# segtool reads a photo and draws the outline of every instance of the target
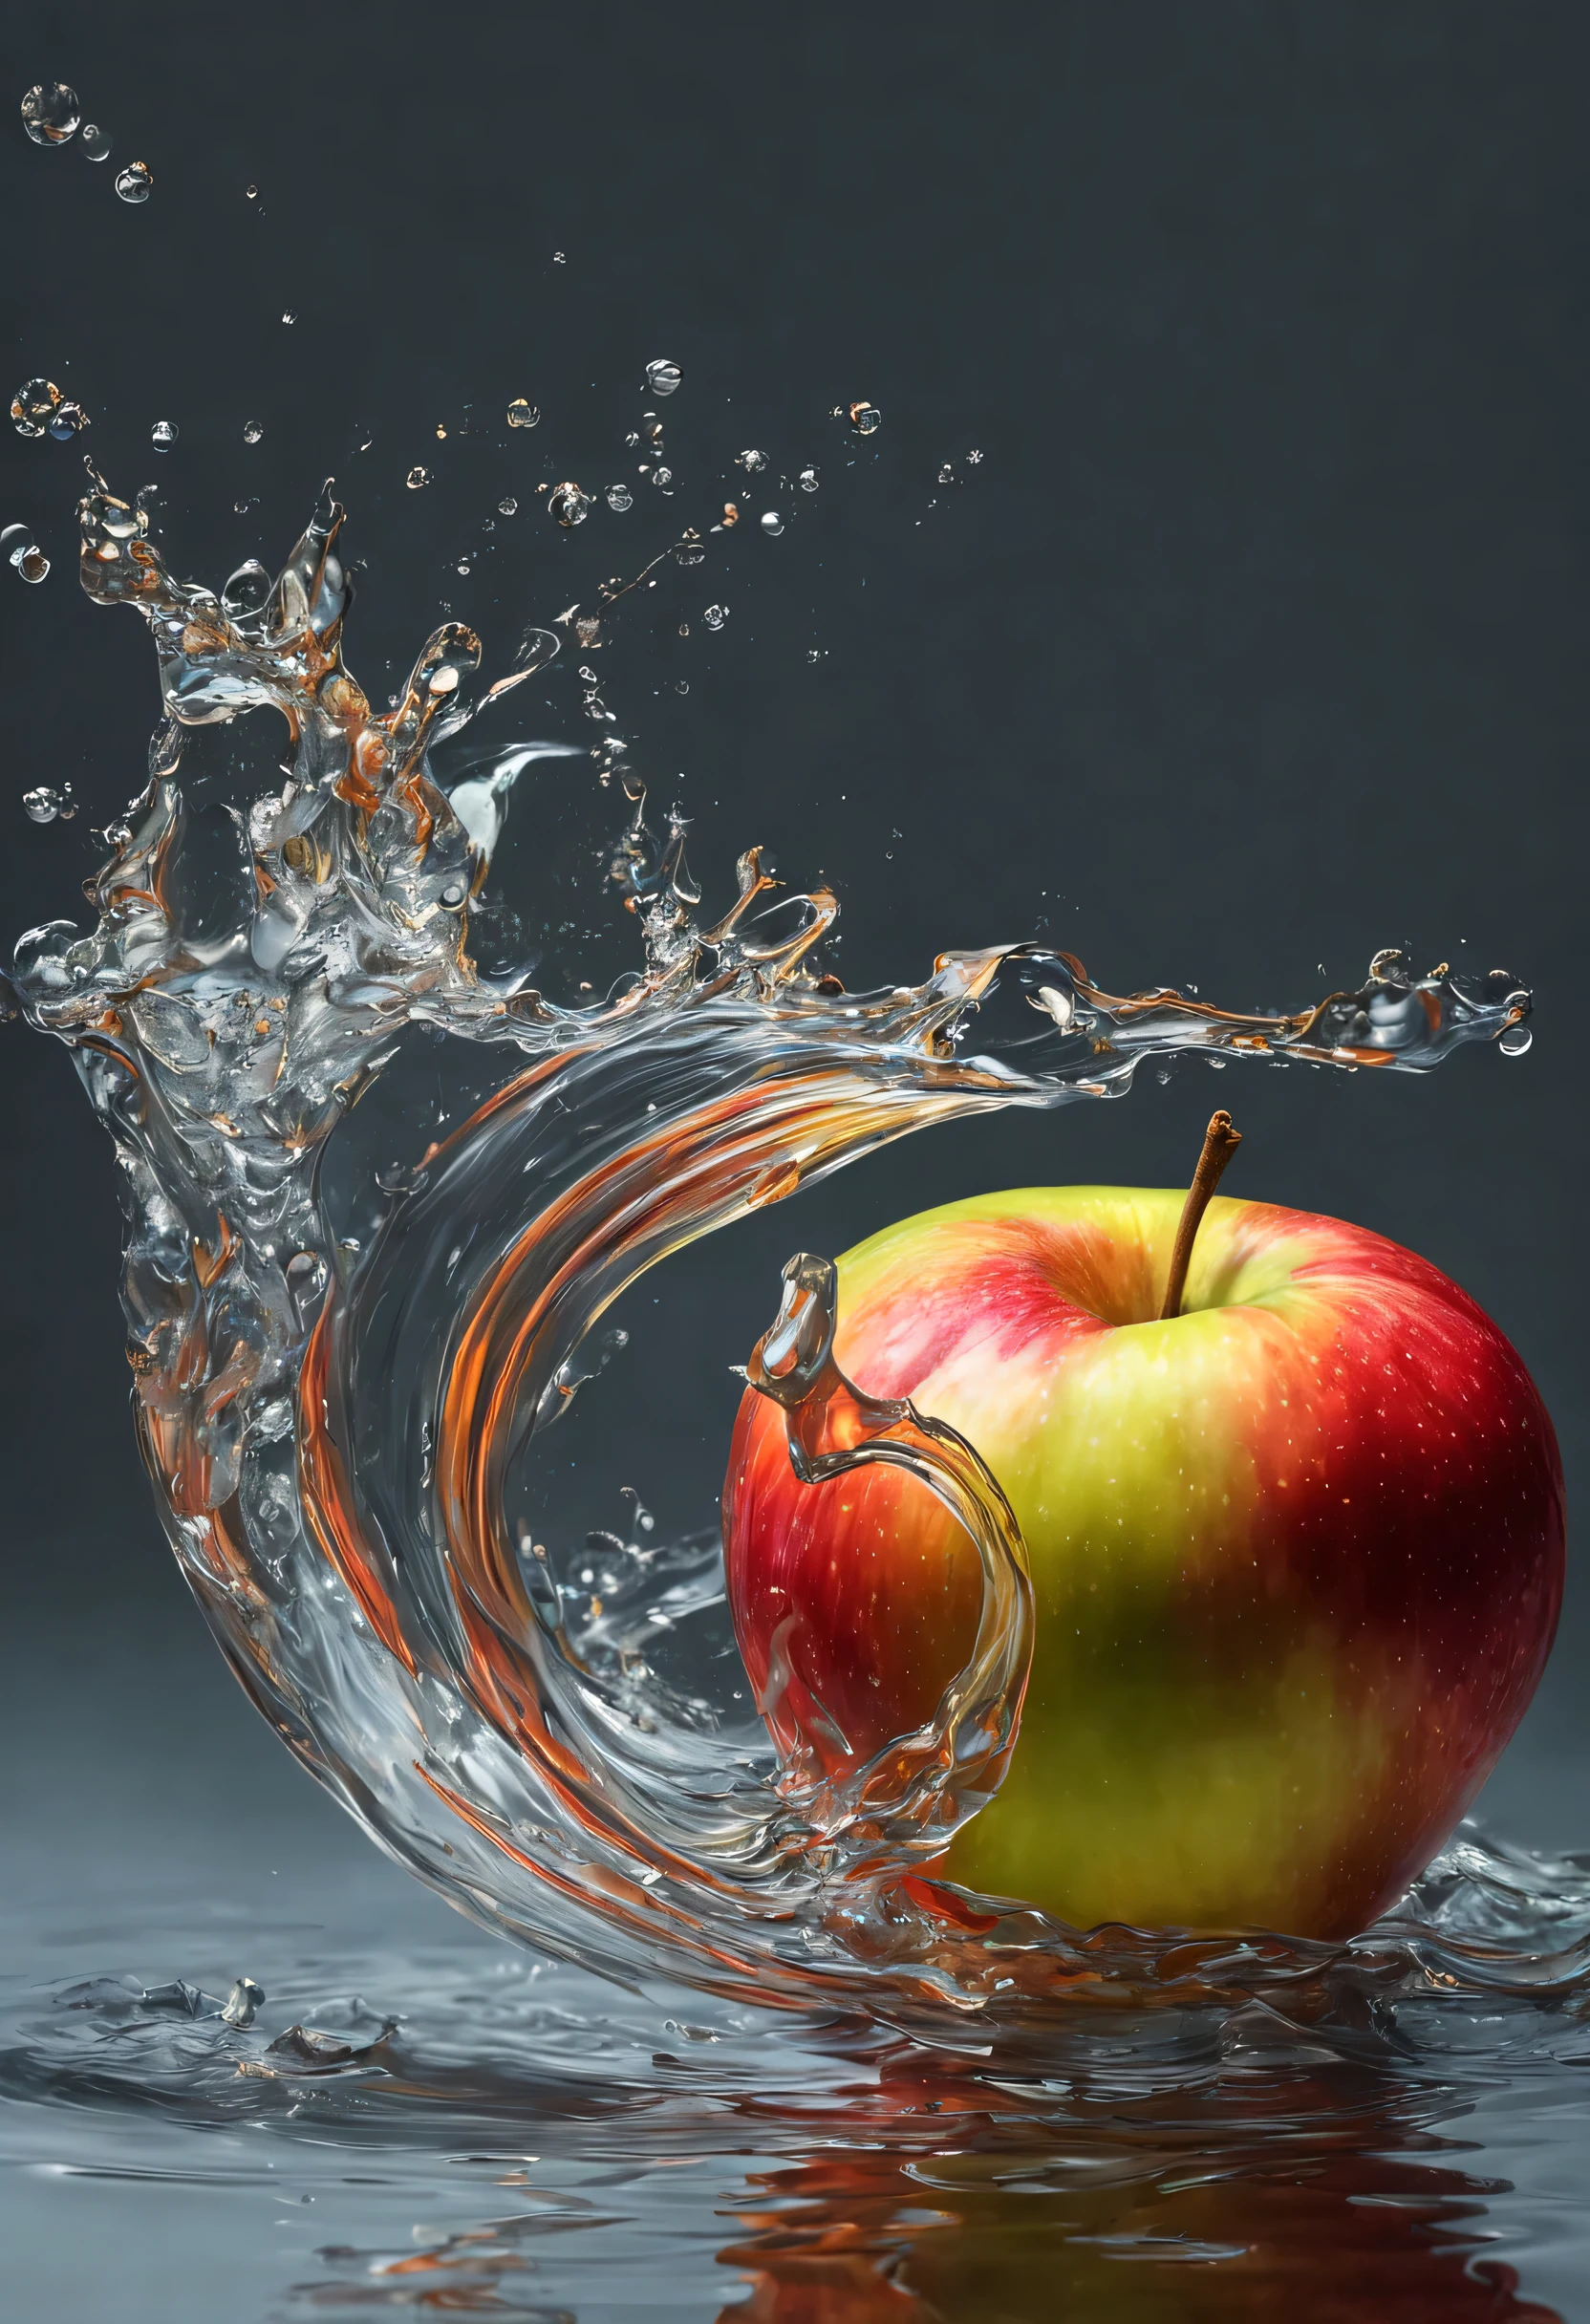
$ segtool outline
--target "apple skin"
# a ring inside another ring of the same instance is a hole
[[[1448,1837],[1488,1775],[1536,1686],[1556,1630],[1565,1563],[1562,1474],[1552,1424],[1520,1358],[1474,1302],[1427,1261],[1364,1228],[1267,1204],[1215,1198],[1199,1226],[1180,1317],[1156,1321],[1184,1194],[1081,1186],[988,1195],[916,1216],[865,1241],[839,1261],[838,1363],[865,1391],[913,1401],[968,1436],[1005,1489],[1029,1546],[1036,1638],[1020,1733],[1001,1790],[956,1837],[936,1869],[982,1893],[1022,1900],[1075,1926],[1260,1927],[1327,1939],[1355,1933],[1394,1903]],[[830,1720],[861,1756],[929,1717],[969,1651],[981,1596],[970,1541],[918,1482],[882,1465],[809,1487],[794,1478],[779,1408],[748,1389],[737,1421],[723,1501],[727,1592],[739,1642],[760,1701],[777,1630],[790,1679],[766,1719],[781,1747],[804,1740],[833,1766]]]

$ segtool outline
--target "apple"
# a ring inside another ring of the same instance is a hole
[[[1030,1903],[1068,1925],[1266,1928],[1328,1939],[1359,1931],[1397,1899],[1445,1840],[1489,1774],[1540,1678],[1558,1616],[1564,1562],[1563,1486],[1554,1430],[1526,1367],[1494,1323],[1437,1268],[1371,1231],[1266,1203],[1130,1189],[1074,1187],[990,1194],[924,1213],[875,1235],[840,1259],[836,1360],[872,1396],[906,1397],[971,1440],[1008,1496],[1028,1547],[1035,1602],[1034,1651],[1021,1726],[1002,1785],[935,1868],[978,1892]],[[968,1538],[917,1479],[882,1466],[806,1485],[791,1470],[783,1409],[751,1388],[739,1412],[723,1499],[727,1591],[741,1650],[776,1743],[864,1757],[930,1716],[967,1655],[980,1605],[980,1573]],[[1178,1239],[1186,1291],[1165,1298]],[[781,1690],[767,1698],[776,1632]]]

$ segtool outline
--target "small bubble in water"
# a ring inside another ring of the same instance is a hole
[[[115,181],[115,189],[119,198],[132,204],[140,204],[148,200],[153,182],[152,171],[142,161],[136,161],[126,165],[118,175]]]
[[[508,426],[516,429],[530,428],[538,424],[540,418],[539,409],[531,405],[526,398],[521,397],[513,399],[507,407],[505,414]]]
[[[243,425],[243,441],[249,445],[257,444],[262,439],[265,431],[262,423],[256,420],[247,420]]]
[[[876,407],[864,400],[858,400],[849,406],[849,415],[852,427],[863,436],[870,435],[880,426],[882,415]]]
[[[231,617],[245,616],[259,611],[270,595],[272,587],[271,577],[260,560],[250,558],[239,566],[224,585],[221,601],[224,611]]]
[[[757,473],[765,469],[767,465],[766,455],[755,448],[747,448],[736,455],[736,463],[741,466],[749,473]]]
[[[61,400],[60,390],[52,380],[39,377],[29,380],[16,391],[11,405],[11,416],[17,433],[28,438],[37,438],[45,434]]]
[[[614,484],[608,488],[606,495],[608,505],[613,512],[622,513],[628,510],[633,505],[633,496],[628,487],[621,484]]]
[[[513,495],[505,495],[498,504],[498,512],[505,517],[511,517],[517,513],[519,504]]]
[[[649,362],[644,370],[648,390],[660,398],[670,397],[680,386],[682,376],[680,367],[671,360],[658,358]]]
[[[548,506],[556,521],[568,529],[584,522],[592,504],[592,496],[585,494],[575,482],[566,481],[553,488],[549,498]]]
[[[36,84],[29,90],[21,102],[21,116],[28,137],[37,145],[56,145],[68,141],[77,129],[80,118],[79,102],[75,92],[66,83]]]
[[[653,472],[651,480],[654,485],[666,490],[673,484],[673,471],[665,465],[659,465]]]
[[[819,487],[819,477],[815,466],[808,466],[800,471],[799,482],[801,489],[807,493],[814,493]]]
[[[176,423],[163,420],[154,423],[151,429],[151,443],[157,451],[166,452],[178,441],[179,429]]]
[[[24,792],[22,803],[28,816],[38,825],[47,825],[54,821],[60,812],[61,802],[59,793],[52,786],[40,785]]]
[[[1526,1054],[1533,1045],[1533,1031],[1526,1025],[1518,1024],[1506,1028],[1498,1038],[1497,1046],[1502,1055],[1509,1058],[1515,1058]]]
[[[677,546],[675,552],[677,562],[680,567],[689,568],[701,564],[705,558],[705,550],[698,537],[691,532]]]
[[[409,489],[416,490],[425,487],[432,480],[430,471],[421,464],[416,464],[407,472],[406,483]]]
[[[715,632],[720,631],[728,616],[728,608],[716,603],[705,607],[702,617],[704,624],[708,630]]]
[[[83,126],[80,139],[80,149],[89,161],[96,163],[104,161],[108,157],[112,148],[112,139],[98,124],[88,123]]]
[[[57,441],[71,441],[90,424],[89,417],[76,401],[68,399],[61,402],[49,420],[49,434]]]
[[[784,528],[783,517],[777,511],[769,510],[761,517],[761,527],[764,533],[772,537],[780,536]]]

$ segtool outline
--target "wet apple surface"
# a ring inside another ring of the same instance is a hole
[[[942,1869],[978,1892],[1023,1900],[1070,1924],[1267,1927],[1323,1938],[1359,1930],[1393,1903],[1445,1840],[1489,1774],[1539,1680],[1557,1622],[1563,1573],[1563,1483],[1552,1425],[1523,1364],[1493,1323],[1436,1267],[1364,1229],[1263,1203],[1216,1198],[1198,1228],[1179,1313],[1161,1319],[1183,1194],[1083,1187],[992,1194],[918,1216],[873,1237],[841,1260],[837,1361],[869,1394],[909,1398],[971,1439],[1006,1491],[1029,1548],[1037,1633],[1020,1735],[1002,1789],[953,1843]],[[955,1521],[910,1476],[879,1468],[805,1487],[792,1474],[780,1410],[749,1391],[737,1425],[723,1506],[729,1595],[741,1649],[776,1740],[833,1760],[868,1754],[930,1715],[964,1659],[981,1598],[977,1562]]]

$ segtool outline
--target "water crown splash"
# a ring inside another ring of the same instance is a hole
[[[995,1786],[1015,1735],[1030,1642],[1030,1596],[1016,1519],[973,1447],[908,1407],[864,1397],[832,1364],[833,1269],[802,1255],[749,1376],[785,1408],[792,1459],[811,1476],[875,1460],[906,1465],[958,1517],[981,1560],[983,1610],[968,1661],[927,1725],[862,1763],[777,1765],[760,1720],[663,1683],[651,1651],[659,1627],[727,1638],[716,1539],[607,1541],[603,1593],[576,1624],[553,1556],[509,1519],[509,1481],[602,1362],[604,1314],[659,1259],[911,1130],[972,1114],[1119,1094],[1144,1059],[1186,1050],[1419,1072],[1469,1041],[1522,1042],[1530,997],[1503,975],[1475,979],[1378,955],[1364,985],[1290,1017],[1228,1013],[1171,988],[1113,997],[1068,957],[1030,943],[942,956],[923,984],[849,995],[821,962],[833,896],[798,896],[770,933],[771,880],[755,848],[739,859],[736,897],[716,920],[699,914],[677,824],[654,836],[638,784],[607,872],[642,932],[643,964],[591,1005],[563,1005],[531,985],[526,963],[483,974],[470,941],[518,776],[556,745],[516,743],[476,758],[448,793],[432,755],[559,651],[551,632],[532,631],[519,668],[483,688],[479,637],[456,621],[436,630],[387,712],[376,713],[343,661],[342,509],[327,496],[278,576],[246,567],[219,595],[168,570],[142,512],[94,480],[81,507],[83,585],[96,602],[135,606],[155,640],[163,706],[140,792],[91,887],[92,931],[56,921],[21,939],[13,981],[28,1021],[65,1041],[121,1162],[131,1216],[122,1286],[140,1439],[173,1549],[243,1685],[294,1753],[389,1851],[477,1921],[633,1981],[662,1972],[774,2006],[870,2006],[933,2021],[1084,1983],[1292,1978],[1344,1949],[1210,1940],[1167,1973],[1147,1938],[1080,1938],[1023,1911],[969,1912],[916,1875]],[[468,1118],[386,1179],[387,1208],[366,1248],[338,1232],[329,1191],[338,1131],[419,1027],[485,1076]],[[263,708],[281,714],[292,757],[216,819],[183,765],[203,729]]]

